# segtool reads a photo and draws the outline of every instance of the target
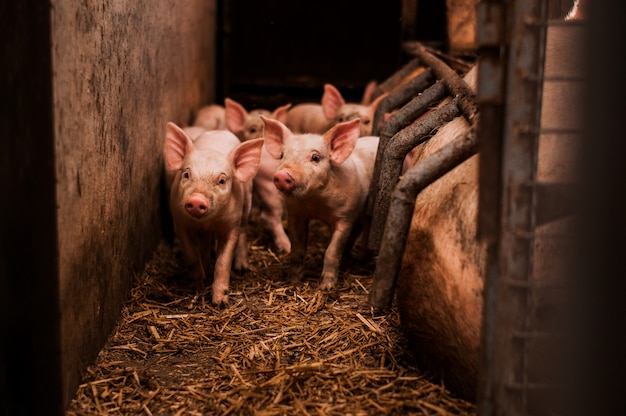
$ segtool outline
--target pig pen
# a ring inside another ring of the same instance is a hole
[[[317,291],[323,255],[329,236],[321,224],[315,224],[313,237],[314,249],[309,251],[307,277],[301,286],[287,285],[287,256],[275,253],[269,238],[257,222],[249,228],[251,271],[243,275],[232,275],[229,306],[220,308],[211,305],[209,291],[192,291],[177,248],[164,240],[144,272],[135,276],[131,299],[124,309],[121,321],[93,366],[89,367],[68,412],[73,415],[98,413],[193,414],[217,413],[222,414],[476,414],[476,405],[453,396],[443,383],[416,364],[414,353],[404,337],[395,302],[385,311],[373,309],[371,305],[375,257],[363,264],[344,267],[340,289],[333,293]],[[433,55],[444,56],[431,48],[409,47],[408,51],[421,51],[420,56],[380,85],[377,93],[392,90],[395,85],[405,83],[411,88],[395,92],[380,105],[388,111],[391,103],[399,107],[413,97],[420,83],[428,84],[449,70]],[[458,98],[458,107],[472,119],[476,110],[473,97],[462,84],[456,85],[444,81],[436,99],[421,105],[426,109],[442,98],[443,84],[451,95]],[[380,136],[392,136],[385,128],[401,128],[412,122],[417,110],[410,102],[397,115],[413,114],[408,120],[389,119]],[[462,75],[470,68],[470,63],[451,58],[447,63]],[[416,123],[405,130],[423,130],[426,138],[439,127]],[[440,114],[441,122],[449,121],[456,114]],[[383,112],[379,111],[373,122],[376,130]],[[437,68],[423,70],[424,61]],[[374,223],[374,231],[381,233],[379,221]],[[386,253],[396,246],[387,242]],[[472,155],[473,148],[468,150],[465,157]],[[429,99],[425,90],[420,97]],[[389,195],[379,199],[389,202]],[[392,263],[390,255],[384,263]]]
[[[282,415],[303,414],[343,415],[348,414],[475,414],[475,405],[453,396],[442,383],[433,382],[415,366],[400,330],[398,313],[376,313],[368,304],[374,260],[344,267],[338,291],[330,293],[317,291],[323,254],[329,235],[327,228],[317,221],[312,224],[306,277],[300,286],[290,285],[284,275],[287,269],[287,255],[274,252],[269,234],[254,220],[248,227],[251,270],[244,275],[232,275],[229,306],[219,308],[211,304],[210,288],[200,291],[192,290],[176,246],[164,239],[143,271],[134,276],[131,298],[124,307],[122,317],[93,365],[87,368],[77,392],[67,410],[67,415],[122,414],[169,414],[173,415],[242,414]]]
[[[314,266],[302,286],[295,288],[283,282],[285,257],[268,248],[268,240],[252,223],[250,243],[253,271],[243,276],[232,276],[232,302],[227,308],[216,308],[207,303],[206,292],[197,293],[189,289],[175,249],[166,240],[162,241],[145,269],[131,277],[127,267],[123,273],[110,272],[110,263],[119,263],[119,257],[96,256],[90,267],[72,269],[72,275],[83,281],[104,275],[112,279],[101,279],[102,287],[112,287],[120,277],[133,282],[130,298],[125,305],[122,316],[96,362],[85,370],[79,389],[67,410],[68,414],[133,413],[145,414],[244,413],[333,413],[326,406],[336,406],[341,413],[453,413],[474,412],[472,404],[455,400],[441,383],[430,384],[425,373],[413,361],[401,332],[395,302],[386,314],[370,309],[365,299],[371,294],[373,264],[351,265],[342,275],[340,290],[332,296],[315,291],[318,273]],[[59,343],[44,330],[58,311],[48,306],[51,291],[58,289],[47,278],[65,274],[63,267],[53,273],[42,273],[40,269],[54,269],[54,255],[45,255],[43,259],[21,265],[21,276],[28,276],[29,288],[18,293],[5,291],[4,318],[20,324],[3,328],[3,348],[11,342],[14,351],[27,351],[12,357],[13,368],[21,367],[21,379],[5,377],[3,387],[30,384],[28,400],[46,405],[61,389],[72,394],[73,386],[55,375],[68,373],[49,369],[60,363],[50,359],[49,350],[58,356]],[[617,148],[606,146],[593,146],[588,153],[591,159],[586,192],[598,207],[585,207],[611,229],[585,230],[594,238],[584,244],[593,258],[587,265],[599,279],[584,284],[594,294],[606,295],[606,288],[612,288],[611,267],[621,262],[620,246],[606,243],[612,236],[623,235],[620,220],[621,201],[608,201],[601,187],[595,185],[615,182],[614,169],[624,168]],[[620,384],[607,389],[602,376],[619,372],[621,362],[612,359],[610,372],[600,365],[621,354],[619,341],[608,347],[613,338],[605,335],[620,314],[616,313],[590,334],[602,336],[593,350],[603,353],[576,366],[575,371],[586,371],[591,375],[584,387],[598,383],[594,392],[584,391],[592,408],[580,414],[621,414],[601,411],[622,396]],[[618,96],[622,84],[610,82],[619,79],[618,66],[609,64],[613,57],[594,49],[591,54],[598,64],[593,74],[600,82],[586,107],[594,110],[594,142],[606,144],[620,127],[620,107],[606,108],[600,105],[607,90]],[[93,335],[108,334],[110,312],[100,319],[100,304],[116,310],[118,298],[103,290],[100,298],[89,297],[90,290],[82,290],[72,303],[80,322],[68,320],[66,327],[94,346]],[[510,338],[505,348],[490,348],[499,356],[480,369],[498,390],[493,396],[484,397],[479,414],[498,414],[490,408],[492,398],[505,403],[510,394],[503,380],[510,371],[511,357],[524,358]],[[14,232],[4,237],[5,248],[15,247],[39,254],[51,251],[49,241],[32,246],[27,243],[41,240],[42,229],[51,230],[48,218],[30,226],[27,231],[37,230],[32,237],[14,239]],[[200,100],[193,92],[158,115],[148,114],[153,120],[176,114],[182,117]],[[31,131],[24,129],[27,135],[12,135],[24,143],[17,158],[6,158],[9,173],[32,153],[24,150],[37,141]],[[37,204],[20,204],[5,216],[4,224],[18,222],[43,205],[38,197]],[[501,39],[482,38],[482,57],[497,58]],[[62,351],[74,369],[92,362],[88,354],[79,354],[70,349]],[[30,339],[38,348],[21,343],[12,328],[35,328]],[[484,24],[493,15],[503,17],[500,1],[481,9]],[[5,185],[16,179],[17,186],[4,186],[4,197],[29,181],[6,174]],[[620,29],[614,9],[598,10],[598,23],[601,15]],[[145,233],[137,232],[127,239],[134,248],[153,247],[134,237]],[[541,387],[522,381],[511,385],[523,397],[525,389]],[[318,264],[325,243],[319,243],[308,264]],[[494,26],[478,25],[487,30],[481,36],[502,34]],[[103,239],[119,252],[119,243],[103,231]],[[497,330],[488,333],[490,347],[503,332]],[[499,320],[498,329],[512,327],[506,319],[491,313]],[[621,306],[620,291],[614,290],[609,298]],[[584,299],[581,313],[586,313],[595,300]],[[90,322],[91,311],[80,305],[92,305],[99,318]],[[591,312],[621,311],[619,306],[603,307]],[[317,229],[313,240],[324,239],[324,229]],[[99,248],[95,243],[83,249],[90,255]],[[220,401],[222,408],[208,408],[209,400]],[[13,289],[3,273],[2,289]],[[518,331],[514,336],[520,338],[538,334]],[[39,83],[25,89],[34,96]],[[16,250],[6,251],[3,260],[13,257]],[[11,399],[29,409],[27,400]],[[208,88],[200,85],[201,96],[206,98]],[[599,37],[599,26],[593,26],[597,44]],[[41,113],[46,114],[50,104],[43,103]],[[599,168],[609,164],[615,167],[605,172]],[[13,151],[10,140],[2,149]],[[40,371],[34,378],[30,375],[34,367]],[[50,180],[35,190],[47,189]],[[610,255],[597,256],[605,248]],[[19,118],[18,122],[26,126],[32,125]],[[306,337],[299,330],[307,325]],[[324,391],[332,391],[323,398],[318,400]],[[134,127],[139,131],[150,123]],[[59,249],[59,258],[68,252]],[[588,319],[588,326],[599,320]],[[106,149],[117,150],[115,143]],[[608,206],[611,216],[602,210]],[[43,301],[46,307],[34,307]],[[49,67],[40,71],[47,75]],[[493,100],[504,98],[494,94]],[[30,288],[42,286],[38,292]],[[105,109],[116,108],[108,103]],[[333,352],[324,353],[325,346]],[[521,262],[530,260],[522,255]],[[298,362],[294,356],[305,358]],[[42,385],[51,393],[45,394]],[[336,325],[328,324],[334,318]]]

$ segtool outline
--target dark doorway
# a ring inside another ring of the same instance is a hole
[[[274,108],[287,102],[320,101],[324,83],[331,83],[337,87],[348,101],[360,101],[364,86],[371,80],[382,81],[396,71],[402,62],[402,1],[379,0],[368,2],[354,0],[303,2],[271,0],[263,2],[240,0],[218,0],[218,63],[219,69],[217,99],[222,102],[226,96],[240,102],[247,108]]]

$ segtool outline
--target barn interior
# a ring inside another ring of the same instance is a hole
[[[2,296],[0,390],[2,414],[529,414],[524,391],[520,400],[498,382],[507,377],[508,355],[515,353],[515,347],[500,349],[497,333],[485,341],[496,359],[487,361],[477,401],[464,400],[435,375],[422,372],[405,340],[396,303],[382,312],[370,304],[380,270],[375,257],[345,269],[341,291],[325,295],[315,290],[328,233],[316,226],[308,279],[296,290],[283,279],[288,256],[276,252],[259,222],[249,227],[252,273],[231,276],[232,305],[220,308],[210,304],[210,293],[191,290],[171,236],[171,224],[163,199],[161,146],[166,122],[190,123],[202,105],[233,98],[249,109],[274,108],[285,103],[319,102],[325,82],[335,85],[349,101],[359,101],[368,81],[384,82],[413,61],[415,44],[423,45],[461,72],[482,57],[499,59],[500,45],[483,43],[497,26],[484,24],[514,20],[521,9],[542,10],[541,21],[562,19],[570,8],[569,1],[358,1],[300,3],[272,1],[260,4],[236,0],[159,1],[151,5],[99,0],[78,2],[33,0],[2,5],[2,88],[7,92],[2,114],[3,138],[0,142],[2,211],[0,290]],[[584,102],[585,132],[586,174],[579,190],[580,208],[591,221],[581,224],[580,250],[586,255],[573,258],[580,277],[578,344],[573,360],[587,377],[574,378],[569,395],[568,414],[621,414],[624,383],[605,382],[624,373],[623,339],[615,329],[624,311],[615,278],[622,276],[621,243],[624,201],[612,191],[623,186],[624,166],[620,159],[621,106],[607,98],[620,96],[624,86],[611,48],[624,34],[618,6],[603,0],[589,4],[588,39],[595,47],[585,51],[593,84]],[[504,324],[494,317],[493,327]]]

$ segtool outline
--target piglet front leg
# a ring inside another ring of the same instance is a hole
[[[238,236],[233,265],[233,269],[238,272],[247,271],[249,270],[249,264],[247,242],[247,235],[244,226],[241,226],[237,231]]]
[[[228,293],[231,267],[233,260],[233,254],[239,239],[239,228],[235,227],[228,230],[225,234],[218,237],[217,254],[215,262],[213,283],[212,286],[212,303],[218,305],[222,303],[228,304]]]
[[[340,221],[335,226],[332,233],[330,242],[325,252],[322,275],[322,279],[319,288],[322,290],[331,290],[335,288],[338,280],[338,276],[344,250],[352,228],[350,224],[346,222]]]

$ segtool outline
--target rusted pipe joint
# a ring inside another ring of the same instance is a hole
[[[376,308],[387,308],[391,307],[403,255],[405,249],[417,197],[420,192],[430,184],[478,152],[476,130],[472,127],[468,133],[455,139],[406,172],[395,188],[390,203],[389,213],[385,218],[384,234],[377,260],[369,300],[371,305]]]
[[[380,172],[378,178],[373,177],[372,181],[376,180],[378,184],[373,206],[372,221],[368,243],[368,247],[376,252],[380,246],[385,220],[389,206],[391,193],[400,176],[405,157],[414,147],[431,137],[438,128],[461,114],[457,101],[453,100],[442,107],[429,113],[417,122],[405,128],[392,137],[383,152]]]
[[[403,86],[392,92],[379,103],[374,114],[372,135],[378,136],[382,125],[387,124],[383,122],[384,114],[391,112],[395,109],[404,105],[435,82],[434,73],[429,69],[426,70],[412,79]]]
[[[475,93],[464,80],[464,79],[445,63],[430,52],[422,44],[415,44],[408,48],[408,52],[416,56],[422,63],[431,68],[434,72],[436,77],[442,81],[446,86],[451,95],[459,100],[459,106],[463,114],[469,122],[472,122],[478,111],[476,103]]]
[[[413,122],[444,97],[446,92],[444,85],[439,83],[435,83],[426,89],[422,94],[418,95],[392,115],[383,125],[379,137],[379,143],[373,173],[373,178],[378,178],[380,174],[383,154],[389,141],[397,132],[406,127]],[[373,211],[374,201],[374,197],[378,192],[379,185],[377,180],[372,180],[369,193],[366,212],[371,215]]]

